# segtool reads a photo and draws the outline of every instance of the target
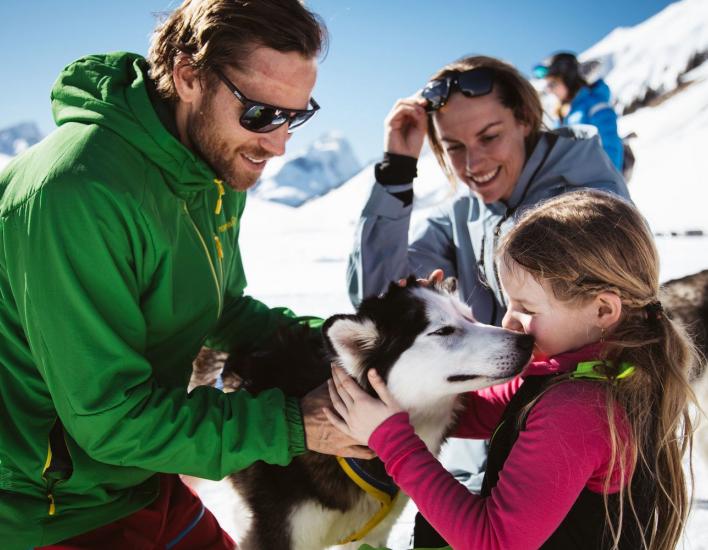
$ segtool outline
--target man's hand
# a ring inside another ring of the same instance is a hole
[[[305,433],[306,445],[309,450],[325,454],[366,459],[371,459],[376,455],[367,447],[359,444],[351,437],[343,433],[332,425],[325,414],[324,409],[328,409],[333,406],[329,396],[327,382],[307,394],[301,401],[301,408]]]

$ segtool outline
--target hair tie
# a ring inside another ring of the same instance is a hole
[[[648,303],[644,308],[647,316],[647,320],[653,323],[658,322],[661,318],[664,312],[664,308],[659,300]]]

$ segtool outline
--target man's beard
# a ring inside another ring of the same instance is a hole
[[[191,115],[187,121],[186,133],[193,151],[212,168],[218,178],[235,190],[240,191],[245,191],[254,185],[260,176],[259,174],[244,170],[238,170],[237,165],[240,155],[244,153],[253,158],[268,158],[272,156],[258,147],[240,147],[236,149],[231,149],[227,141],[220,138],[216,130],[218,126],[213,106],[212,97],[208,95],[198,113]]]

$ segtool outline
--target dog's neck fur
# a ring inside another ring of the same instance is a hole
[[[427,406],[423,408],[412,408],[408,410],[411,424],[418,435],[431,453],[436,454],[439,452],[442,443],[449,434],[457,414],[462,407],[462,402],[460,396],[456,395],[451,395],[437,401],[434,406]]]

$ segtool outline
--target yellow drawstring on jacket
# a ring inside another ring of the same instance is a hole
[[[218,196],[216,204],[214,213],[217,215],[221,213],[222,207],[222,198],[225,192],[222,180],[214,179],[214,182],[217,187],[218,192]]]
[[[223,249],[220,240],[218,236],[214,235],[215,244],[217,252],[217,257],[218,255],[219,260],[222,260],[224,256]]]

